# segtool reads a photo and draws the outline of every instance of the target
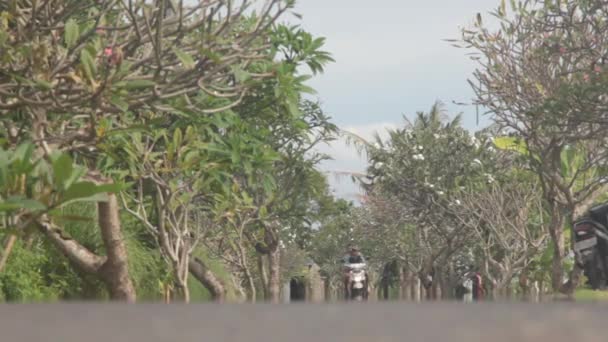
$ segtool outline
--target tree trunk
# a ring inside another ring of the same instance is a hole
[[[136,298],[135,289],[129,275],[127,251],[121,231],[118,202],[115,194],[108,194],[108,202],[98,202],[98,216],[102,239],[106,250],[106,261],[101,270],[102,277],[110,293],[111,298],[117,300],[123,300],[129,302],[135,302]]]
[[[393,263],[385,263],[383,269],[382,274],[380,282],[380,286],[378,295],[379,299],[386,300],[388,300],[389,296],[389,286],[390,280],[389,282],[390,272],[390,265]]]
[[[403,280],[400,284],[400,292],[401,296],[400,298],[401,300],[410,301],[412,297],[411,296],[411,291],[410,293],[411,285],[411,284],[413,280],[413,274],[407,266],[403,266],[402,269],[401,273],[403,274]]]
[[[436,276],[432,284],[431,289],[432,297],[430,298],[434,301],[441,298],[441,290],[439,282],[436,280]]]
[[[258,255],[258,267],[260,274],[262,285],[264,300],[269,300],[269,295],[268,291],[269,285],[268,275],[264,261],[264,259],[263,255],[259,254]]]
[[[233,287],[238,294],[238,296],[237,300],[239,303],[243,303],[247,301],[247,294],[239,280],[236,278],[234,273],[230,272],[229,276]]]
[[[549,230],[553,251],[551,271],[551,283],[553,291],[556,292],[560,291],[563,281],[563,268],[562,261],[565,254],[564,237],[564,216],[558,204],[554,203],[551,208],[550,215],[551,213],[551,220]]]
[[[530,287],[529,280],[527,274],[527,270],[525,269],[520,273],[519,278],[519,284],[521,291],[521,296],[523,300],[528,301],[530,298]]]
[[[331,292],[330,279],[331,278],[327,277],[323,279],[324,293],[324,298],[325,302],[330,302],[332,298],[331,297]]]
[[[381,291],[382,291],[381,298],[384,300],[388,300],[389,298],[389,282],[388,277],[384,277],[382,280]]]
[[[443,300],[450,298],[449,283],[449,277],[448,270],[444,267],[437,267],[434,278],[437,285],[437,293],[435,299]]]
[[[404,298],[404,293],[403,295],[404,287],[405,281],[406,283],[404,269],[398,262],[396,266],[397,272],[397,281],[398,279],[397,288],[397,300],[403,300]]]
[[[101,268],[106,261],[106,257],[99,256],[91,252],[86,248],[74,240],[59,228],[47,222],[39,223],[39,229],[46,237],[70,262],[74,267],[80,271],[98,276]]]
[[[3,248],[2,253],[0,257],[0,271],[1,273],[6,265],[6,264],[11,253],[15,243],[18,237],[14,234],[10,234],[7,238]]]
[[[245,278],[246,278],[249,289],[249,300],[251,303],[255,303],[257,299],[257,292],[255,282],[253,277],[248,267],[245,267],[244,270]]]
[[[274,246],[268,253],[269,272],[269,281],[268,292],[270,297],[270,301],[275,304],[280,303],[280,250],[278,246]]]
[[[187,281],[187,279],[179,279],[175,281],[176,286],[179,297],[176,299],[180,300],[180,299],[185,303],[189,303],[190,301],[190,295],[188,286]]]
[[[163,290],[163,294],[164,302],[167,304],[171,303],[172,291],[171,285],[167,283],[164,283],[162,286]]]
[[[421,298],[420,293],[421,293],[420,288],[421,287],[420,280],[419,278],[413,275],[410,292],[411,293],[411,297],[414,302],[420,302]]]
[[[226,295],[226,290],[224,285],[211,270],[207,267],[203,261],[198,258],[194,258],[189,260],[189,270],[192,275],[209,291],[213,300],[219,302],[224,302]]]
[[[539,291],[539,296],[538,294],[539,300],[539,302],[543,300],[544,299],[545,291],[545,283],[544,279],[540,279],[538,283]]]

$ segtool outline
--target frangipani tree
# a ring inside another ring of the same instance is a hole
[[[606,71],[606,39],[608,35],[608,25],[605,19],[608,9],[604,1],[597,0],[587,1],[546,1],[530,0],[511,4],[512,13],[508,13],[505,1],[493,15],[497,18],[500,26],[498,30],[492,31],[484,26],[479,15],[474,28],[463,30],[462,37],[465,47],[473,50],[473,58],[479,63],[471,84],[475,92],[475,102],[492,113],[494,122],[519,138],[529,155],[530,168],[538,175],[551,219],[549,229],[554,250],[552,289],[570,292],[575,286],[563,286],[563,262],[566,254],[565,227],[589,208],[608,188],[601,174],[596,177],[587,177],[588,171],[594,169],[603,173],[608,157],[606,145]],[[570,155],[571,160],[576,154],[582,163],[567,176],[562,172],[564,155]],[[576,285],[575,276],[570,285]]]
[[[256,63],[259,59],[271,60],[272,48],[269,29],[280,15],[292,7],[294,1],[268,0],[257,14],[248,13],[252,1],[199,1],[189,2],[132,0],[128,1],[38,1],[19,0],[0,3],[0,115],[3,127],[2,136],[7,143],[15,145],[24,140],[34,141],[37,155],[48,159],[56,151],[67,151],[78,156],[78,161],[89,168],[88,179],[100,184],[111,184],[112,180],[98,172],[97,163],[104,152],[103,144],[108,137],[127,132],[135,126],[147,126],[150,113],[187,113],[205,115],[224,111],[239,104],[256,81],[281,74],[275,63]],[[99,202],[98,209],[101,233],[108,239],[107,256],[116,262],[103,273],[113,298],[135,301],[135,292],[128,275],[125,248],[121,234],[118,203],[114,194],[108,194],[108,202]],[[97,262],[86,260],[90,251],[73,240],[53,238],[51,232],[61,231],[60,227],[42,232],[80,269],[91,270]]]

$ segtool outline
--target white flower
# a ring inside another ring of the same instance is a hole
[[[439,139],[440,137],[440,135],[435,133],[433,135],[435,139]]]
[[[424,149],[423,146],[419,145],[417,147],[418,150],[423,150]]]
[[[425,159],[423,155],[424,154],[417,154],[412,157],[415,160],[423,160]]]
[[[455,202],[458,206],[459,205],[461,204],[460,200],[456,199]]]
[[[493,176],[491,174],[485,173],[484,175],[486,178],[488,183],[492,183],[496,181],[495,180]]]
[[[383,167],[384,165],[384,163],[380,162],[378,162],[374,164],[374,168],[377,169],[379,169]]]
[[[445,194],[443,191],[438,191],[437,194],[441,196]]]

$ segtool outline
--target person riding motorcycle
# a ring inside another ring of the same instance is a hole
[[[365,259],[356,245],[349,245],[349,253],[343,257],[343,278],[345,294],[345,298],[348,299],[350,298],[350,268],[347,266],[350,264],[367,263]],[[364,277],[367,279],[367,272]]]

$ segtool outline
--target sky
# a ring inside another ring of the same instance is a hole
[[[417,111],[427,111],[437,99],[443,102],[451,115],[463,113],[463,125],[470,130],[478,130],[488,124],[488,119],[483,116],[477,126],[475,107],[459,105],[453,103],[470,103],[473,94],[467,82],[474,69],[474,64],[466,55],[467,51],[453,47],[443,39],[459,39],[460,28],[471,26],[478,11],[487,19],[487,13],[498,6],[498,0],[298,0],[295,11],[303,16],[301,21],[293,17],[287,18],[290,22],[299,24],[314,35],[326,37],[325,50],[332,54],[336,62],[327,66],[325,73],[312,79],[308,84],[317,90],[317,97],[325,111],[340,128],[369,138],[376,132],[385,137],[386,128],[395,128],[404,125],[403,116],[411,118]],[[352,147],[340,140],[328,146],[321,146],[320,150],[330,155],[334,160],[324,162],[320,167],[325,172],[336,196],[355,201],[360,190],[346,177],[335,177],[335,173],[341,171],[363,171],[366,166],[365,159]]]

